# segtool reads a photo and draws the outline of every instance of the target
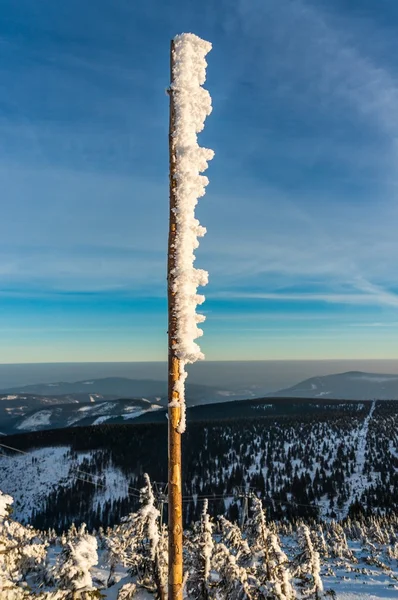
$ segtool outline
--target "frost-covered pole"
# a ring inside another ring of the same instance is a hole
[[[175,37],[171,42],[170,59],[171,82],[169,92],[170,102],[169,145],[170,177],[170,212],[168,254],[168,338],[169,376],[168,380],[169,468],[169,600],[183,600],[182,521],[181,442],[181,435],[185,429],[185,393],[186,365],[204,357],[195,341],[203,333],[197,324],[204,321],[204,316],[196,314],[196,306],[204,301],[204,297],[197,294],[197,286],[207,284],[207,272],[194,268],[194,251],[198,246],[198,238],[204,235],[206,231],[195,217],[194,211],[198,198],[204,195],[208,179],[200,174],[207,168],[207,161],[213,157],[213,151],[198,146],[197,135],[203,128],[205,119],[211,113],[211,99],[209,93],[201,87],[205,80],[207,66],[205,57],[211,49],[211,44],[192,34],[183,34]]]

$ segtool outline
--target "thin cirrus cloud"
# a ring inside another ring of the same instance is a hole
[[[364,119],[364,127],[377,125],[386,136],[395,138],[398,131],[398,114],[397,110],[398,90],[396,79],[384,65],[374,63],[371,56],[361,54],[361,47],[365,41],[357,29],[351,26],[356,23],[349,19],[344,20],[344,14],[331,15],[328,4],[299,0],[271,1],[263,4],[260,0],[251,1],[243,0],[239,3],[238,12],[242,29],[258,42],[265,28],[269,28],[275,49],[284,44],[286,49],[271,63],[281,70],[281,74],[288,74],[291,78],[286,82],[288,91],[302,90],[302,94],[322,97],[326,108],[336,109],[335,101],[339,100]],[[256,48],[264,51],[268,47],[265,39],[262,44],[257,44]],[[301,68],[300,73],[294,73],[298,62]],[[256,74],[261,67],[261,59],[257,65]],[[263,86],[268,84],[263,79]],[[266,58],[264,54],[259,58]]]
[[[245,292],[224,292],[217,297],[233,299],[249,299],[278,300],[284,302],[322,302],[336,304],[363,305],[368,306],[389,306],[398,307],[398,295],[388,294],[383,292],[375,294],[352,294],[320,293],[316,292],[312,293],[279,293]]]

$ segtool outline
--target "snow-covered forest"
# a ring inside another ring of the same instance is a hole
[[[209,516],[207,500],[202,501],[200,518],[184,533],[184,558],[186,570],[184,592],[185,598],[202,599],[258,600],[262,599],[289,600],[304,598],[369,598],[374,597],[395,598],[398,592],[398,521],[396,516],[347,519],[343,522],[305,522],[300,519],[293,523],[269,521],[261,500],[252,496],[250,516],[242,528],[222,516],[214,519]],[[14,521],[9,513],[14,499],[6,495],[0,495],[0,581],[1,597],[14,600],[21,598],[63,599],[72,598],[105,598],[119,600],[167,597],[167,527],[163,524],[149,477],[145,476],[145,486],[141,489],[139,509],[111,528],[88,531],[84,524],[78,527],[73,524],[68,530],[58,534],[53,530],[41,531]]]
[[[300,402],[296,406],[286,405],[281,415],[269,415],[270,409],[266,402],[257,404],[256,418],[237,418],[225,421],[191,422],[183,440],[183,514],[185,527],[200,518],[201,498],[209,498],[209,511],[212,516],[223,515],[234,522],[240,520],[243,501],[239,490],[244,487],[259,496],[266,507],[269,518],[273,520],[304,518],[341,519],[347,516],[380,514],[397,510],[398,423],[397,402],[375,402],[327,404],[322,411],[310,411],[311,405]],[[89,528],[113,526],[130,512],[137,510],[144,472],[148,473],[154,482],[167,482],[167,455],[158,449],[167,447],[167,424],[103,425],[44,431],[9,437],[3,442],[16,449],[2,448],[0,479],[0,489],[14,497],[14,514],[17,519],[40,528],[54,527],[58,532],[74,523],[86,522]]]
[[[332,404],[323,414],[305,413],[269,418],[265,404],[259,406],[257,418],[191,424],[184,436],[186,457],[184,468],[184,559],[187,576],[185,591],[187,598],[282,598],[321,597],[321,586],[326,597],[349,598],[397,598],[398,573],[397,466],[398,459],[396,402]],[[3,447],[0,488],[11,496],[2,496],[1,544],[4,551],[0,556],[3,587],[11,598],[42,596],[67,599],[70,590],[85,586],[112,599],[161,597],[167,570],[167,504],[163,505],[158,481],[164,481],[167,470],[166,457],[158,451],[167,441],[165,426],[151,425],[105,426],[46,431],[4,438],[14,449]],[[148,470],[154,483],[152,490],[144,470]],[[13,495],[11,518],[6,516]]]

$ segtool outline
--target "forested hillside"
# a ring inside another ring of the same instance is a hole
[[[266,416],[267,410],[258,410],[258,418],[191,423],[183,439],[183,512],[186,525],[199,518],[201,497],[209,497],[209,514],[224,514],[234,522],[241,517],[245,494],[257,494],[263,501],[271,519],[303,517],[337,519],[350,515],[394,512],[398,506],[398,402],[341,403],[319,413],[305,412],[305,405],[283,415]],[[166,426],[161,424],[121,425],[103,425],[95,427],[45,431],[3,438],[4,443],[27,454],[3,447],[0,489],[15,496],[15,516],[32,521],[35,526],[61,528],[84,521],[91,527],[107,526],[119,522],[122,516],[137,508],[138,492],[143,482],[143,473],[148,472],[154,482],[167,482],[167,435]]]

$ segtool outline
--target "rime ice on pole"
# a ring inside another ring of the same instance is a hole
[[[175,114],[175,133],[174,137],[176,157],[176,206],[177,234],[175,248],[175,268],[174,273],[175,311],[177,319],[175,350],[180,361],[180,377],[174,388],[179,393],[179,404],[181,408],[181,420],[178,429],[180,433],[184,432],[186,423],[185,410],[185,381],[187,374],[184,367],[205,357],[194,340],[204,334],[197,325],[205,320],[204,315],[196,314],[196,306],[203,303],[205,296],[197,294],[197,287],[207,285],[208,273],[203,270],[194,268],[194,251],[199,245],[198,238],[203,236],[206,231],[195,217],[195,207],[199,197],[204,196],[208,178],[200,174],[208,168],[208,161],[214,157],[214,151],[198,146],[197,134],[203,130],[205,119],[212,111],[210,94],[202,86],[206,78],[206,62],[205,57],[213,46],[192,33],[177,35],[174,39],[174,60],[172,89]]]

